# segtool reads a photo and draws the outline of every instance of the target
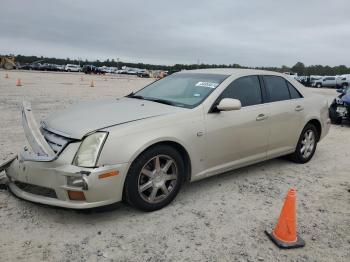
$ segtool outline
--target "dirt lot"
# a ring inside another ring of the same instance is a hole
[[[329,135],[320,143],[312,161],[304,165],[295,164],[283,159],[276,159],[184,186],[175,201],[167,207],[157,212],[143,213],[123,204],[112,210],[84,212],[54,208],[35,204],[17,199],[6,190],[0,188],[0,261],[204,261],[350,261],[350,150],[350,125],[332,126]],[[31,101],[37,120],[56,110],[61,109],[77,101],[122,96],[140,88],[152,80],[133,77],[101,76],[86,76],[82,74],[50,73],[10,71],[0,71],[0,162],[21,150],[25,140],[20,121],[20,104],[23,99]],[[298,191],[298,231],[306,242],[305,248],[294,250],[280,250],[274,246],[266,236],[263,231],[275,225],[284,197],[289,187],[295,187]],[[330,99],[337,94],[334,90],[321,89],[313,91],[326,95]],[[23,87],[15,87],[17,77],[22,79]],[[94,79],[96,87],[89,87],[91,79]],[[9,74],[10,79],[5,79],[5,73]]]

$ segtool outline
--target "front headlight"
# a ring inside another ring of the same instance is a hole
[[[77,152],[73,161],[73,164],[77,166],[84,167],[94,167],[96,166],[99,155],[105,140],[107,137],[108,133],[104,132],[97,132],[95,133],[90,135],[85,138],[81,144]]]

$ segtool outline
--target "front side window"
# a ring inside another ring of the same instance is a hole
[[[263,103],[262,102],[262,95],[259,80],[257,76],[246,76],[235,80],[225,89],[220,97],[220,99],[226,98],[230,98],[237,99],[241,101],[242,107],[254,105]]]
[[[148,100],[180,107],[193,108],[203,102],[205,98],[207,98],[211,92],[217,88],[229,75],[200,73],[179,73],[168,76],[147,86],[134,94],[133,94],[128,97]]]
[[[285,79],[281,77],[277,76],[263,76],[264,80],[265,86],[270,98],[270,102],[274,102],[279,101],[288,100],[290,99],[290,95],[288,87]]]

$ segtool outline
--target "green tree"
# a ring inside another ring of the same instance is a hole
[[[305,65],[301,62],[298,62],[291,68],[292,72],[297,73],[299,75],[305,75],[306,71],[305,69]]]

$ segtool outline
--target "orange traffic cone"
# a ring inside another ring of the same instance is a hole
[[[94,82],[92,79],[91,82],[90,87],[95,87]]]
[[[22,86],[21,81],[21,80],[19,77],[16,82],[16,86],[18,87]]]
[[[9,77],[9,76],[6,72],[5,77],[7,80]]]
[[[272,233],[265,231],[265,232],[269,237],[278,247],[283,248],[296,248],[305,246],[304,240],[297,234],[296,229],[296,189],[290,189],[286,197],[284,205],[281,212],[276,226]]]

